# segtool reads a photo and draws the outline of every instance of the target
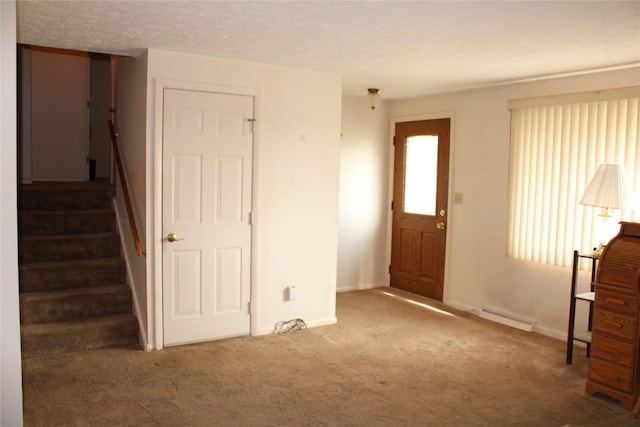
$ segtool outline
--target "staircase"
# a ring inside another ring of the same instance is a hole
[[[23,358],[42,357],[55,354],[127,345],[138,343],[138,323],[132,312],[132,294],[126,283],[126,267],[120,255],[120,238],[116,230],[114,213],[111,202],[115,190],[107,182],[91,181],[87,183],[38,183],[21,186],[19,202],[19,239],[20,305],[22,352]]]

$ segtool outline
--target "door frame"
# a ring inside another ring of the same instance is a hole
[[[393,116],[390,119],[389,132],[389,143],[388,192],[388,197],[387,204],[388,208],[387,227],[387,234],[386,255],[387,265],[391,265],[392,222],[393,218],[393,213],[391,209],[391,204],[393,200],[395,157],[395,149],[393,140],[397,123],[428,120],[443,119],[450,119],[449,167],[448,191],[449,195],[447,203],[447,225],[444,272],[443,287],[443,298],[442,302],[446,304],[448,299],[448,293],[449,271],[452,234],[450,228],[454,215],[452,207],[453,203],[453,167],[455,140],[455,113],[446,111],[448,112],[417,114],[419,115]],[[387,286],[390,286],[390,273],[387,268]]]
[[[146,176],[148,197],[146,222],[149,226],[147,234],[147,264],[146,268],[148,296],[147,305],[147,317],[151,339],[155,339],[154,348],[158,350],[164,348],[163,296],[162,249],[164,235],[162,224],[162,177],[164,90],[169,89],[185,90],[250,96],[254,97],[254,119],[260,118],[260,91],[256,88],[222,85],[203,82],[195,82],[166,79],[156,79],[153,91],[153,134],[149,141]],[[250,334],[256,336],[259,307],[252,303],[258,300],[257,272],[258,258],[259,213],[258,206],[260,188],[259,183],[259,144],[260,123],[257,119],[253,124],[252,195],[251,261],[250,296],[251,305],[250,320]]]

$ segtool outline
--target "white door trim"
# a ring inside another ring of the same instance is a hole
[[[454,155],[455,139],[455,112],[441,112],[439,113],[429,113],[405,116],[394,116],[389,119],[389,141],[393,141],[396,124],[404,122],[428,120],[441,119],[450,119],[449,169],[449,173],[448,190],[449,194],[447,210],[449,213],[447,216],[450,223],[453,219],[452,213],[453,195],[453,185],[454,165],[455,159]],[[451,261],[451,233],[446,233],[445,265],[443,289],[443,301],[446,305],[448,299],[449,265]],[[393,143],[389,144],[388,181],[388,201],[387,206],[391,206],[393,199],[394,165],[395,150]],[[387,264],[390,265],[391,261],[392,212],[390,212],[387,219],[387,235],[386,254]],[[386,282],[390,283],[389,274]]]
[[[162,297],[163,293],[162,254],[163,235],[162,220],[162,149],[164,89],[188,90],[254,96],[254,119],[260,118],[260,89],[215,84],[164,79],[156,79],[153,94],[153,131],[147,151],[147,169],[146,173],[148,201],[146,222],[148,227],[146,247],[147,247],[147,293],[149,297],[147,303],[147,319],[149,327],[149,339],[155,341],[149,343],[151,348],[158,350],[164,348],[163,329],[163,312]],[[259,120],[254,123],[253,148],[252,205],[251,262],[251,302],[258,301],[257,270],[258,259],[257,246],[259,231],[259,219],[258,204],[260,191],[259,180],[259,167],[260,149],[259,136],[260,124]],[[250,334],[255,336],[257,329],[258,307],[252,302]]]

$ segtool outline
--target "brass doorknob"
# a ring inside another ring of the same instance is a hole
[[[446,226],[444,222],[438,222],[436,225],[437,228],[440,229],[445,230],[446,228]]]
[[[178,238],[177,234],[172,232],[167,235],[167,239],[169,242],[173,242],[181,240],[184,240],[184,238]]]

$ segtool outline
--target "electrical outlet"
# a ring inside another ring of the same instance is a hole
[[[295,286],[290,286],[287,288],[288,292],[287,293],[288,301],[295,301],[297,298],[297,290]]]

